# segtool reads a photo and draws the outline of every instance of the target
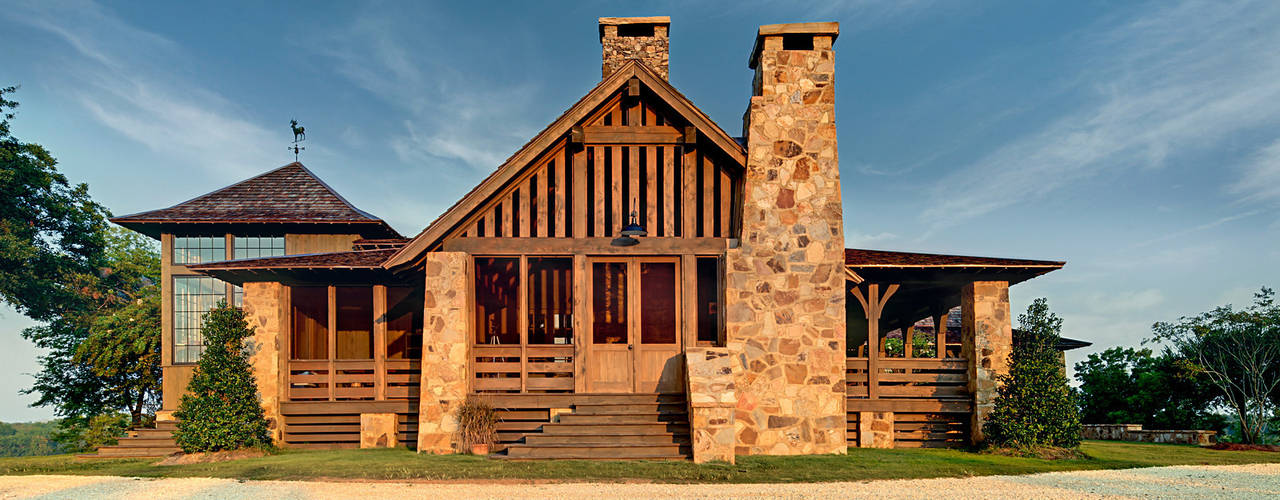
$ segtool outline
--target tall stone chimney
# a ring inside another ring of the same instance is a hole
[[[838,34],[838,22],[761,25],[748,65],[754,70],[753,95],[744,122],[747,150],[740,245],[726,253],[726,333],[729,351],[737,354],[737,409],[734,420],[740,424],[737,439],[740,453],[801,454],[844,453],[846,448],[845,379],[845,286],[842,207],[834,116],[834,65],[832,44]]]
[[[631,59],[639,60],[663,78],[668,80],[669,46],[669,32],[670,18],[665,16],[653,17],[599,17],[599,34],[602,47],[602,78],[606,78]]]

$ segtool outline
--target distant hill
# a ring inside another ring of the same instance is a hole
[[[58,427],[57,422],[53,421],[46,422],[20,423],[6,423],[0,422],[0,457],[51,455],[67,452],[62,445],[52,440],[51,435]]]

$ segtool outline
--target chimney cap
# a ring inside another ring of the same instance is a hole
[[[765,37],[789,35],[829,35],[834,43],[839,33],[839,22],[826,22],[794,23],[764,25],[760,25],[748,64],[748,68],[755,69],[762,47],[762,41]]]
[[[648,16],[646,17],[602,17],[598,18],[599,32],[600,37],[603,38],[604,32],[604,26],[613,26],[641,24],[663,25],[670,26],[670,16]]]

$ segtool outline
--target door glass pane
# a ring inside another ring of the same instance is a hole
[[[336,319],[337,325],[335,354],[337,359],[373,359],[373,311],[372,286],[352,287],[341,286],[336,288]]]
[[[592,301],[593,319],[592,336],[594,344],[628,344],[627,305],[626,263],[618,262],[598,262],[592,265]]]
[[[572,258],[540,258],[528,257],[527,301],[529,312],[528,344],[573,344],[572,320]]]
[[[697,301],[695,305],[697,314],[697,342],[717,344],[720,338],[718,312],[719,314],[719,288],[716,257],[706,258],[699,257],[696,261],[697,269]]]
[[[519,298],[519,258],[477,258],[475,262],[475,303],[477,344],[497,344],[520,345],[520,336],[518,320]]]
[[[674,263],[658,263],[649,262],[640,264],[641,280],[641,344],[676,344],[676,272]]]
[[[328,293],[326,287],[293,287],[291,291],[292,315],[291,359],[305,360],[328,359]]]

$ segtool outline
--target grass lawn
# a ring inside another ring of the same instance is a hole
[[[947,477],[1196,464],[1211,465],[1280,462],[1280,453],[1248,451],[1218,451],[1189,446],[1086,441],[1081,449],[1091,458],[1053,461],[948,450],[891,450],[851,449],[846,456],[740,457],[737,465],[719,464],[696,465],[689,462],[632,461],[506,461],[459,455],[421,455],[405,450],[283,451],[271,456],[220,463],[161,467],[151,465],[155,460],[81,460],[69,455],[38,457],[0,458],[0,475],[51,474],[98,475],[153,477],[219,477],[249,479],[301,480],[314,479],[395,480],[589,480],[602,481],[645,480],[663,482],[804,482]]]

